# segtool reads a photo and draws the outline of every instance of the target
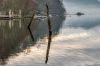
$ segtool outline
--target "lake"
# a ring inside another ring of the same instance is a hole
[[[38,23],[38,27],[36,27],[33,23],[31,29],[33,30],[32,32],[34,39],[34,41],[32,41],[30,33],[27,28],[26,22],[20,24],[19,22],[13,22],[17,24],[17,27],[16,25],[11,28],[9,25],[9,28],[4,28],[2,26],[1,30],[3,29],[3,34],[4,35],[2,38],[4,41],[2,43],[7,50],[3,51],[5,52],[5,57],[3,58],[7,59],[6,62],[7,64],[4,66],[33,66],[31,65],[38,66],[67,66],[65,65],[72,66],[79,66],[77,65],[84,66],[89,66],[87,65],[93,66],[91,65],[97,66],[99,63],[100,59],[99,55],[100,55],[99,51],[100,49],[99,41],[100,42],[100,23],[99,24],[100,19],[99,18],[100,16],[95,15],[91,16],[84,16],[86,15],[80,17],[76,16],[66,17],[66,19],[64,22],[60,22],[60,21],[56,24],[52,25],[54,26],[52,30],[53,34],[52,38],[50,51],[49,54],[48,62],[49,63],[45,64],[46,55],[46,51],[48,43],[48,28],[46,19],[39,22],[36,23]],[[5,34],[8,30],[10,33]],[[16,33],[15,29],[19,30]],[[7,24],[5,25],[8,27]],[[9,44],[11,46],[8,46]],[[11,38],[10,36],[11,33]],[[9,23],[8,21],[7,23]],[[8,45],[6,45],[7,43]],[[9,57],[9,61],[8,59]],[[6,44],[3,44],[4,43]],[[16,46],[13,46],[14,45]]]
[[[85,15],[80,16],[74,15],[58,16],[54,16],[50,18],[52,27],[52,36],[49,36],[48,23],[47,18],[34,19],[30,27],[31,28],[27,28],[30,22],[30,19],[25,19],[19,20],[21,19],[11,20],[0,20],[0,49],[1,47],[0,54],[0,65],[9,66],[100,66],[100,43],[100,15],[96,13],[95,15],[95,9],[94,12],[89,12],[89,15],[87,11],[82,11],[87,14]],[[64,0],[65,3],[63,3],[66,10],[67,11],[66,1]],[[47,51],[47,47],[49,44],[48,50],[49,52],[47,56],[46,57]],[[71,12],[71,9],[67,10],[70,11],[71,14],[75,12]],[[45,64],[46,60],[48,62]],[[69,4],[68,4],[69,6],[71,5]],[[77,8],[78,9],[81,7]],[[70,0],[72,1],[74,0]],[[68,1],[69,3],[69,0]]]

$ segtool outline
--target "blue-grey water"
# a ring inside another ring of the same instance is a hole
[[[15,57],[10,59],[8,62],[9,63],[5,66],[99,66],[100,64],[100,43],[99,45],[100,41],[100,22],[99,24],[100,19],[99,18],[100,16],[82,16],[80,17],[74,16],[70,17],[67,17],[65,21],[63,22],[62,26],[59,30],[59,34],[53,37],[52,39],[50,51],[48,63],[46,65],[45,62],[46,50],[47,48],[48,40],[47,38],[49,37],[45,37],[41,39],[37,40],[36,44],[33,46],[32,46],[25,50],[21,53],[17,54],[19,55]]]
[[[73,14],[74,13],[78,12],[78,11],[86,13],[86,15],[79,16],[75,15],[73,15],[59,16],[51,17],[52,31],[52,37],[51,46],[49,51],[49,55],[47,64],[45,64],[46,57],[46,53],[48,42],[48,28],[47,19],[39,19],[41,20],[34,19],[34,20],[31,25],[30,29],[31,31],[27,28],[28,25],[30,20],[23,20],[5,21],[0,21],[0,27],[1,25],[0,31],[1,29],[0,38],[1,36],[0,42],[1,40],[1,45],[5,47],[4,48],[0,47],[2,51],[0,51],[1,58],[0,60],[0,64],[6,66],[100,66],[100,17],[99,13],[100,11],[99,0],[91,0],[91,3],[90,0],[83,0],[85,1],[79,0],[63,0],[63,4],[66,9],[67,13]],[[33,36],[34,37],[34,41],[32,41],[32,37]],[[96,6],[94,7],[92,7],[88,5]],[[86,3],[85,4],[84,6],[82,3]],[[32,31],[32,36],[30,34],[31,34]],[[82,5],[80,6],[79,6],[80,4]],[[85,2],[90,2],[88,3]],[[76,5],[76,9],[75,7]],[[90,7],[87,7],[88,6]]]

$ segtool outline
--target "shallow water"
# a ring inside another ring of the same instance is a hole
[[[48,27],[47,29],[45,27],[46,27],[47,24],[45,20],[44,20],[44,24],[43,22],[43,21],[39,22],[40,25],[37,26],[40,26],[35,29],[38,29],[33,32],[33,35],[36,40],[34,41],[33,42],[31,38],[29,33],[24,40],[23,38],[22,42],[19,43],[19,46],[15,48],[20,50],[14,50],[13,56],[9,57],[9,61],[5,61],[8,63],[5,66],[38,66],[71,66],[99,66],[100,64],[100,56],[99,58],[100,52],[99,53],[100,47],[99,46],[100,38],[100,22],[99,24],[100,19],[99,18],[100,16],[95,16],[95,15],[93,16],[82,16],[80,17],[76,16],[66,17],[66,19],[63,23],[62,21],[62,26],[60,26],[56,33],[56,29],[53,28],[53,35],[52,39],[51,46],[49,54],[48,62],[49,63],[45,64],[46,56],[46,51],[48,42]],[[45,30],[42,35],[42,32],[41,33],[41,35],[38,34],[37,33],[41,31],[40,30]],[[36,39],[36,38],[38,36],[39,38]],[[47,30],[47,33],[46,34],[46,30]],[[42,23],[43,23],[43,25],[41,25]],[[46,26],[42,26],[44,25],[45,25]],[[37,34],[37,35],[36,37],[36,33]]]
[[[87,13],[87,15],[79,16],[74,15],[60,16],[54,16],[50,18],[52,27],[52,37],[49,36],[47,19],[46,18],[42,19],[34,19],[30,27],[30,29],[27,28],[30,21],[30,19],[14,20],[0,20],[0,49],[1,47],[0,54],[0,66],[4,65],[5,66],[100,66],[100,45],[99,46],[100,40],[100,16],[97,14],[99,9],[98,7],[97,10],[93,9],[95,11],[88,12],[93,14],[90,15],[89,16],[87,11],[83,11],[84,9],[82,11],[85,13]],[[67,5],[65,0],[63,1],[66,3],[63,3],[66,10],[70,11],[69,13],[73,13],[75,12],[70,12],[73,11],[73,8],[71,9],[66,8],[69,6],[71,7],[76,5],[78,10],[82,6],[79,6],[74,3],[72,3],[70,2],[74,0],[68,1],[70,0],[67,0],[68,4]],[[46,59],[47,59],[46,55],[47,51],[48,42],[52,42],[51,43],[49,51],[48,61],[46,65],[45,63]],[[76,13],[78,11],[77,9]],[[33,37],[34,39],[34,40],[32,39]],[[84,8],[86,7],[85,5]],[[93,13],[95,12],[96,14]],[[53,39],[50,39],[51,38]]]

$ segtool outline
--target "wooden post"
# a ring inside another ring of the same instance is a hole
[[[49,55],[50,47],[52,39],[52,29],[51,31],[52,27],[50,20],[49,12],[49,8],[47,4],[46,3],[47,15],[48,25],[49,35],[48,40],[48,44],[46,54],[46,58],[45,62],[47,65]]]
[[[19,10],[19,16],[21,19],[21,10]]]
[[[11,18],[12,17],[11,12],[11,10],[9,10],[9,17]]]
[[[11,20],[9,20],[9,27],[11,30]]]
[[[19,28],[21,28],[21,19],[19,19]]]
[[[14,23],[12,19],[11,22],[12,28],[14,25]]]

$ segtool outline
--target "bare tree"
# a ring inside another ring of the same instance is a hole
[[[2,8],[0,8],[0,10],[4,11],[9,12],[10,8],[14,13],[18,13],[20,9],[21,11],[22,9],[22,14],[25,15],[30,14],[36,11],[37,7],[36,2],[35,4],[34,0],[0,0],[0,6],[1,4]]]

